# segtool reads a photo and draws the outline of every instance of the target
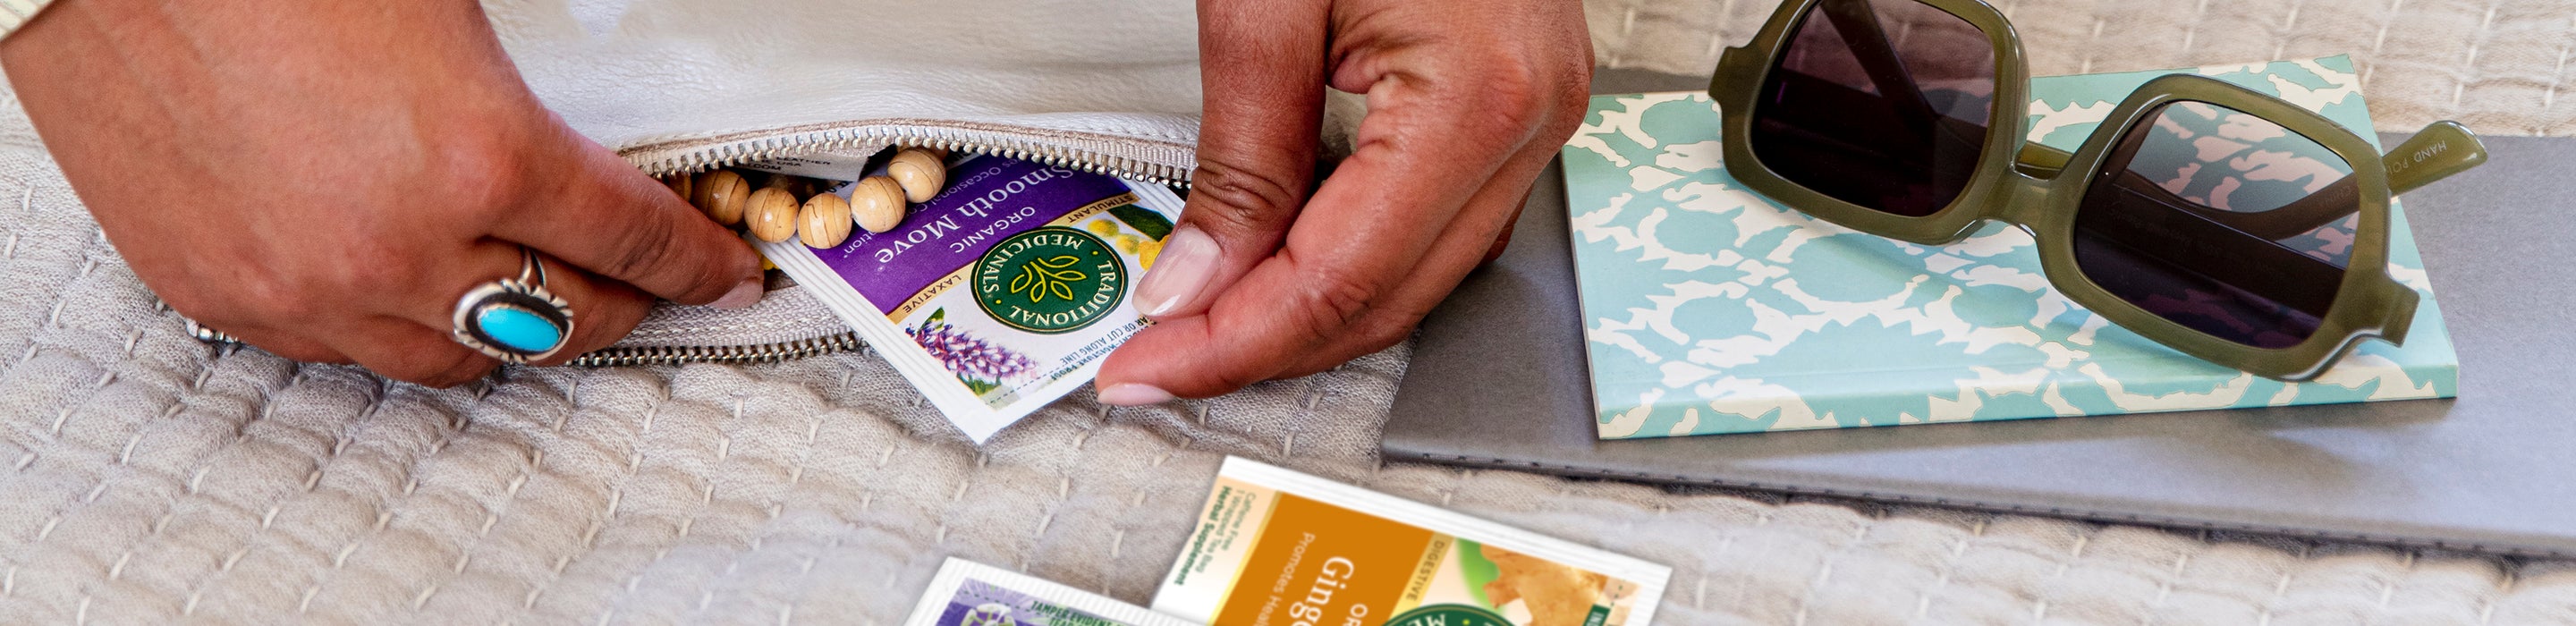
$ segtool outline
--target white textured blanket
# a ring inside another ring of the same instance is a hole
[[[2250,537],[2218,537],[2029,517],[1769,498],[1420,466],[1378,467],[1374,439],[1406,354],[1400,348],[1309,379],[1272,383],[1215,402],[1110,411],[1081,400],[1063,401],[980,449],[968,446],[876,356],[862,353],[765,366],[519,370],[468,388],[440,391],[384,382],[352,367],[300,366],[256,351],[216,352],[186,337],[103,242],[13,104],[0,114],[0,623],[333,622],[512,623],[889,623],[901,616],[943,556],[964,556],[1143,602],[1173,556],[1222,454],[1247,455],[1671,564],[1676,569],[1663,623],[2516,623],[2576,621],[2576,574],[2567,565]],[[2453,116],[2491,133],[2576,134],[2576,106],[2556,103],[2569,71],[2572,2],[2000,0],[2027,38],[2037,73],[2134,69],[2352,52],[2363,67],[2376,118],[2393,129]],[[1590,16],[1604,64],[1697,73],[1761,22],[1771,2],[1735,0],[1655,4],[1594,0]],[[569,15],[587,24],[614,24],[625,2],[493,2],[495,13]]]

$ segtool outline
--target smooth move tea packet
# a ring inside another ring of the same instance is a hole
[[[1217,626],[1639,626],[1650,623],[1670,576],[1670,568],[1242,458],[1227,458],[1197,521],[1198,525],[1154,599],[1154,610]]]
[[[953,557],[945,561],[903,626],[1194,626],[1190,622],[1046,580]]]
[[[1030,413],[1091,381],[1107,354],[1150,323],[1133,307],[1130,291],[1156,259],[1184,204],[1169,188],[1030,161],[992,156],[952,155],[946,191],[913,208],[893,230],[880,234],[859,231],[837,248],[813,249],[794,241],[759,244],[760,251],[848,323],[972,440],[979,443]],[[850,185],[832,192],[847,198]]]

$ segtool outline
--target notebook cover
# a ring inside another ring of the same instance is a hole
[[[2390,273],[2426,295],[2405,347],[2370,341],[2314,381],[2289,384],[2191,358],[2112,325],[2056,293],[2041,274],[2032,239],[2020,229],[1990,223],[1961,243],[1925,246],[1850,231],[1779,206],[1744,188],[1722,170],[1717,110],[1703,92],[1597,95],[1586,123],[1562,152],[1570,223],[1599,438],[1615,439],[2450,397],[2456,394],[2458,362],[2402,210],[2395,210]],[[2234,83],[2316,110],[2348,128],[2372,129],[2348,58],[2333,58],[2183,69]],[[2173,70],[2036,78],[2026,112],[2033,139],[2071,152],[2134,88]],[[2228,139],[2211,120],[2198,122],[2199,172],[2187,193],[2207,195],[2213,186],[2297,184],[2263,181],[2298,163],[2248,158],[2282,146]],[[2291,244],[2329,250],[2349,237],[2350,221]]]

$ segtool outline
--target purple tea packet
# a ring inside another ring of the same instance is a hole
[[[904,626],[1184,626],[1187,622],[1140,607],[1040,579],[960,559],[949,558],[935,576]]]
[[[955,423],[978,443],[1034,410],[1091,381],[1107,354],[1149,323],[1134,308],[1129,293],[1156,258],[1182,207],[1182,199],[1160,186],[1017,159],[967,156],[951,160],[947,190],[913,208],[895,228],[885,233],[858,233],[836,248],[812,249],[793,241],[760,245],[762,252],[848,322]]]

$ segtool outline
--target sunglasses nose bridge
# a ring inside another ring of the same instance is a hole
[[[1985,217],[2022,227],[2028,231],[2043,222],[2051,204],[2048,200],[2058,191],[2052,181],[2038,178],[2014,168],[2005,167],[1995,198],[1986,205],[1993,207]]]

